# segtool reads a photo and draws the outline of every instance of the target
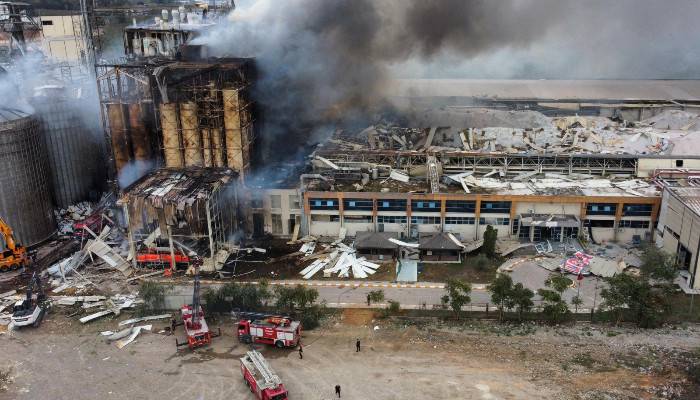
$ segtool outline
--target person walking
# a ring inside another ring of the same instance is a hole
[[[359,337],[356,342],[356,352],[360,352],[361,350],[361,343]]]
[[[174,334],[175,329],[177,322],[175,318],[173,317],[171,320],[171,331],[170,329],[171,334]]]
[[[335,388],[335,393],[338,397],[339,399],[341,396],[341,387],[340,385],[336,385]]]
[[[299,359],[303,359],[303,349],[301,344],[300,342],[298,351],[299,355]]]
[[[369,308],[370,304],[371,298],[369,294],[367,294],[367,305]]]

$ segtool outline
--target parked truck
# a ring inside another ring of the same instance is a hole
[[[259,343],[273,345],[279,348],[294,347],[298,345],[300,340],[302,327],[300,321],[294,321],[287,317],[265,315],[255,314],[246,316],[244,313],[242,318],[239,320],[237,329],[239,341],[247,344],[254,343]]]
[[[288,392],[278,376],[259,352],[254,350],[246,352],[246,356],[240,358],[240,366],[243,377],[247,385],[258,400],[284,400],[288,399]]]

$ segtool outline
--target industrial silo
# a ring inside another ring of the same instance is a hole
[[[17,109],[0,108],[0,214],[13,229],[19,242],[24,245],[34,245],[50,237],[56,230],[50,193],[51,187],[46,147],[42,137],[40,123],[33,115]]]
[[[50,174],[53,190],[53,200],[58,207],[65,208],[73,204],[96,197],[105,178],[104,165],[103,142],[98,124],[99,109],[87,99],[73,96],[61,87],[44,87],[33,97],[32,102],[41,125],[46,144]]]

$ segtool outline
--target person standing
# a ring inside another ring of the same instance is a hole
[[[371,298],[369,293],[368,295],[367,293],[367,305],[369,308],[370,304]]]
[[[360,352],[361,348],[361,343],[359,337],[356,342],[356,352]]]
[[[340,385],[336,385],[335,388],[335,393],[338,397],[339,399],[341,396],[341,387]]]
[[[300,342],[298,351],[299,353],[299,359],[303,359],[303,349],[301,344]]]

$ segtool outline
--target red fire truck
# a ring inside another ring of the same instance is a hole
[[[288,399],[288,393],[278,376],[259,352],[253,350],[247,352],[245,357],[240,358],[241,372],[246,383],[258,400],[284,400]]]
[[[255,314],[251,314],[246,317],[245,313],[238,323],[238,335],[239,341],[246,343],[260,343],[274,345],[279,348],[290,347],[294,347],[299,344],[302,328],[299,321],[292,321],[289,317],[284,317]]]
[[[200,304],[200,291],[199,268],[202,262],[199,257],[193,257],[193,264],[195,269],[193,299],[192,304],[188,305],[183,305],[181,309],[181,316],[187,338],[187,342],[179,343],[176,338],[176,347],[187,345],[191,349],[210,344],[212,338],[220,336],[220,330],[218,335],[211,332],[207,324],[204,316],[204,312]]]
[[[169,248],[155,247],[157,248],[149,248],[144,251],[137,252],[137,263],[144,266],[163,266],[170,267],[172,258]],[[176,266],[179,265],[186,265],[190,263],[190,257],[177,249],[174,253],[174,258]]]

